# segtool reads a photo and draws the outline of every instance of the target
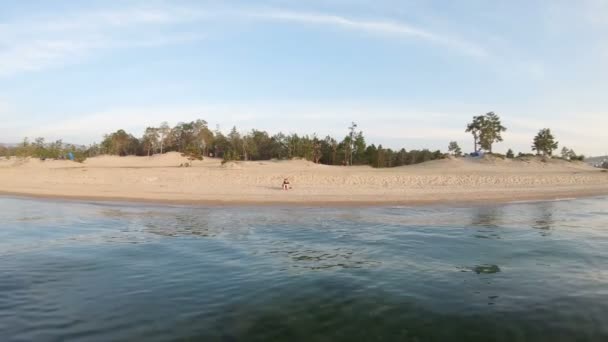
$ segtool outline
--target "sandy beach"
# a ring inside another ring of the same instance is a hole
[[[560,160],[552,160],[546,163],[533,159],[527,161],[490,158],[479,159],[473,158],[446,159],[410,166],[380,169],[363,166],[346,167],[321,165],[302,160],[230,162],[222,165],[220,160],[211,158],[192,162],[192,167],[179,167],[189,161],[176,152],[148,157],[134,157],[100,156],[78,163],[63,160],[11,159],[0,159],[0,194],[95,200],[123,200],[149,202],[191,204],[300,204],[304,205],[409,204],[524,201],[529,200],[558,199],[608,194],[608,174],[578,161],[573,163]],[[286,191],[281,190],[282,179],[289,177],[293,189]]]

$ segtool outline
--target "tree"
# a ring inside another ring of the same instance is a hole
[[[162,122],[159,128],[158,129],[159,139],[158,137],[160,148],[160,153],[163,154],[164,150],[165,142],[171,131],[171,130],[167,122]]]
[[[281,159],[287,158],[288,154],[287,137],[282,133],[277,133],[271,137],[271,157]]]
[[[584,161],[585,157],[584,155],[577,155],[573,149],[570,149],[566,147],[563,147],[561,151],[561,157],[564,159],[572,161]]]
[[[445,157],[440,151],[395,149],[367,146],[363,133],[357,130],[357,124],[353,122],[348,128],[348,133],[341,142],[330,136],[320,140],[316,134],[310,135],[286,134],[280,133],[270,136],[267,132],[256,130],[242,134],[235,127],[225,136],[218,127],[215,131],[209,130],[207,122],[201,119],[189,122],[181,122],[172,128],[164,121],[159,127],[147,127],[139,139],[121,129],[106,135],[100,144],[92,144],[88,148],[63,144],[61,140],[49,144],[41,137],[32,142],[26,138],[20,146],[0,148],[0,153],[26,157],[31,156],[44,158],[61,156],[68,152],[73,152],[77,160],[106,153],[123,156],[130,155],[149,155],[171,151],[177,151],[191,159],[201,159],[205,155],[210,155],[212,151],[215,156],[227,160],[260,160],[296,158],[303,158],[317,163],[333,165],[371,165],[375,167],[391,167],[418,163]],[[451,152],[461,153],[459,149]]]
[[[353,150],[354,158],[351,160],[351,164],[360,164],[365,162],[365,156],[366,144],[364,136],[362,131],[359,131],[356,135],[353,142],[353,146],[354,152]]]
[[[346,166],[350,165],[350,160],[352,148],[352,142],[349,135],[348,134],[340,144],[339,149],[340,147],[342,151],[344,156],[342,163],[342,165]]]
[[[551,156],[554,150],[558,149],[558,143],[555,139],[551,132],[549,128],[545,128],[540,130],[538,134],[535,137],[533,141],[532,150],[537,152],[537,154],[541,154]]]
[[[119,156],[134,155],[138,154],[139,148],[139,140],[121,129],[113,133],[105,135],[103,142],[101,144],[103,149],[105,153],[119,155]]]
[[[64,145],[62,140],[60,139],[52,143],[48,146],[50,156],[53,158],[58,158],[64,154],[63,149],[64,149]]]
[[[480,134],[483,127],[484,123],[485,120],[483,116],[474,116],[472,122],[468,124],[465,131],[466,133],[470,133],[473,135],[474,141],[474,152],[478,152],[478,143]]]
[[[338,147],[338,143],[335,139],[330,136],[326,136],[322,144],[323,148],[323,159],[326,165],[327,164],[332,165],[336,165],[337,159]]]
[[[396,161],[395,166],[402,166],[407,164],[407,151],[403,148],[398,152]]]
[[[243,145],[243,141],[240,134],[237,129],[234,125],[227,137],[230,144],[230,150],[231,156],[233,160],[240,160],[241,158],[241,152]]]
[[[375,167],[380,168],[385,167],[386,160],[385,159],[386,152],[383,148],[382,145],[379,145],[377,149],[376,158],[374,165]]]
[[[144,135],[142,139],[142,144],[147,153],[148,156],[155,153],[154,152],[159,144],[159,129],[157,128],[151,127],[147,127],[145,131]]]
[[[492,146],[495,142],[499,142],[503,141],[501,133],[507,130],[502,124],[499,116],[493,112],[490,112],[482,116],[475,116],[472,122],[467,125],[465,132],[469,132],[474,135],[475,151],[477,151],[477,146],[491,153],[492,151]]]
[[[483,123],[482,129],[480,133],[479,141],[481,148],[487,151],[492,152],[492,147],[493,143],[504,141],[500,133],[506,131],[506,127],[503,126],[501,122],[500,117],[493,112],[490,112],[485,115],[485,119]]]
[[[195,143],[196,147],[201,151],[199,152],[203,155],[208,156],[209,149],[212,145],[214,140],[214,135],[212,131],[208,127],[208,123],[204,120],[199,120],[194,121],[193,128],[194,126]]]
[[[320,163],[320,161],[323,155],[323,151],[322,147],[323,147],[322,141],[318,139],[316,135],[315,135],[313,139],[313,147],[312,158],[314,163]]]
[[[457,142],[456,141],[452,141],[449,143],[448,150],[448,151],[454,155],[454,156],[459,157],[462,155],[462,151]]]
[[[355,153],[363,153],[365,149],[365,141],[363,135],[361,131],[355,132],[358,126],[355,122],[351,122],[351,126],[348,127],[349,133],[345,138],[343,142],[344,146],[345,158],[345,165],[353,165],[353,158]]]
[[[349,141],[351,145],[349,146],[350,158],[350,163],[348,164],[352,165],[353,163],[353,155],[355,148],[355,139],[357,124],[354,122],[352,122],[350,127],[349,128]]]
[[[561,151],[561,157],[564,159],[570,160],[571,157],[573,153],[575,152],[571,150],[564,146]]]
[[[215,133],[214,147],[213,149],[215,157],[224,158],[226,153],[230,153],[231,149],[231,145],[227,137],[218,129]]]
[[[515,157],[514,153],[512,149],[509,149],[506,154],[506,157],[510,159],[516,158]]]
[[[10,149],[8,147],[1,145],[0,146],[0,155],[4,156],[7,158],[5,159],[10,159]]]

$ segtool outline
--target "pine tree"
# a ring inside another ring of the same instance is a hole
[[[538,134],[535,137],[533,141],[532,150],[537,152],[537,154],[542,154],[546,156],[551,156],[554,150],[558,149],[558,143],[555,139],[551,132],[549,128],[545,128],[540,130]]]
[[[448,151],[454,155],[454,156],[459,157],[462,155],[462,151],[457,142],[456,141],[452,141],[449,143],[448,150]]]
[[[493,112],[490,112],[482,116],[475,116],[472,122],[467,125],[465,132],[469,132],[473,134],[475,144],[474,146],[477,153],[477,146],[491,153],[492,151],[492,146],[495,142],[499,142],[503,141],[501,133],[507,130],[502,124],[499,116]]]

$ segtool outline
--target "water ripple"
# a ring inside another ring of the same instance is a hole
[[[0,233],[0,331],[3,341],[54,341],[75,340],[98,341],[287,341],[608,341],[608,209],[605,199],[510,204],[472,208],[429,207],[425,208],[215,208],[171,207],[40,201],[2,198]]]

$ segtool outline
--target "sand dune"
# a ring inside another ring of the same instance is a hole
[[[242,203],[357,204],[390,203],[399,204],[482,201],[502,201],[572,197],[608,194],[608,174],[585,164],[554,160],[545,162],[532,158],[526,161],[489,158],[479,159],[470,158],[438,160],[417,165],[383,169],[376,169],[366,166],[345,167],[320,165],[305,160],[231,162],[222,165],[220,160],[211,158],[191,162],[176,152],[148,157],[127,157],[105,156],[90,158],[81,164],[69,161],[22,159],[0,159],[0,193],[94,199],[154,201],[184,203]],[[288,176],[294,188],[289,191],[281,191],[281,181]],[[178,167],[186,163],[191,163],[191,167]]]

